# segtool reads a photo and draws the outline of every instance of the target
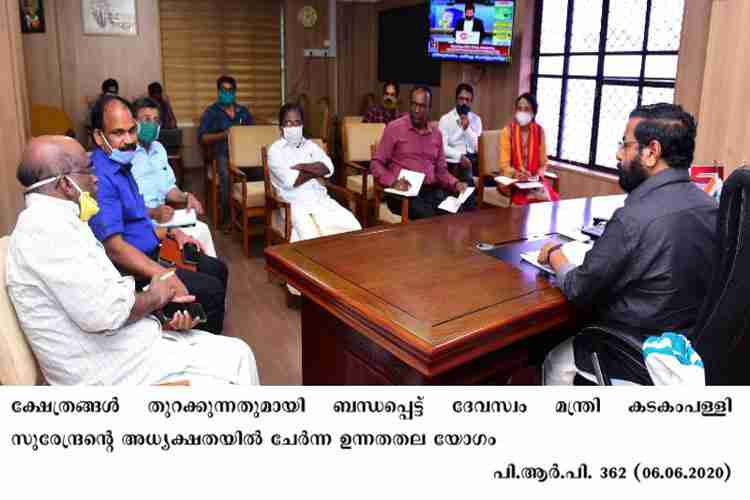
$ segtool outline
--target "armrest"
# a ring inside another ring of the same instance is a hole
[[[355,196],[351,191],[343,187],[337,185],[330,181],[326,179],[325,184],[326,189],[330,192],[337,194],[345,198],[349,201],[354,200]]]
[[[366,167],[357,163],[349,161],[344,161],[344,166],[347,168],[351,168],[357,170],[358,172],[365,173],[369,171],[369,167]]]
[[[556,180],[559,179],[558,173],[547,171],[545,173],[545,177],[552,180]]]
[[[642,355],[643,333],[638,334],[604,325],[592,325],[583,329],[579,334],[588,338],[592,347],[591,359],[597,380],[600,385],[611,385],[611,380],[606,366],[599,363],[601,354],[608,350],[616,352],[619,359],[626,365],[643,367],[645,373],[645,361]],[[604,338],[609,339],[606,343]]]
[[[239,182],[244,182],[246,178],[246,176],[244,172],[235,166],[229,163],[228,168],[230,174],[230,178],[234,183],[234,176],[239,177]]]

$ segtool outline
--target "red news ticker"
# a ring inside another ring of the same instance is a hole
[[[438,53],[459,54],[469,54],[487,56],[489,55],[507,57],[509,56],[509,47],[505,46],[495,46],[487,45],[483,46],[471,45],[464,45],[445,42],[438,42]]]

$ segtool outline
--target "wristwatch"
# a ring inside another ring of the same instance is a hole
[[[190,192],[184,192],[184,203],[188,203],[189,199]]]

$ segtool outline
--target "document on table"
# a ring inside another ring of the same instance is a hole
[[[562,245],[561,250],[567,259],[575,266],[580,266],[584,261],[586,253],[592,248],[593,244],[577,241],[573,241]],[[540,250],[521,253],[521,259],[526,262],[542,270],[551,274],[555,274],[555,271],[548,265],[541,265],[538,261]]]
[[[172,219],[164,223],[157,224],[158,226],[163,227],[183,227],[192,226],[196,225],[197,221],[197,216],[195,210],[179,209],[180,210],[175,210]]]
[[[538,177],[530,177],[528,181],[519,181],[510,177],[499,175],[493,179],[499,184],[506,186],[514,185],[516,188],[524,190],[535,189],[544,187],[542,183],[538,181]]]
[[[424,173],[414,171],[402,168],[399,174],[399,179],[404,178],[412,185],[408,191],[403,191],[390,188],[383,189],[386,192],[408,197],[414,197],[418,195],[425,177]]]
[[[476,189],[473,187],[467,187],[458,197],[452,196],[446,198],[446,199],[437,207],[441,209],[455,214],[474,191]]]

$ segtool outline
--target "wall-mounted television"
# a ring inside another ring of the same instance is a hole
[[[429,16],[430,32],[428,43],[428,53],[433,59],[478,62],[511,62],[511,49],[515,8],[515,0],[477,0],[473,1],[431,0]]]

